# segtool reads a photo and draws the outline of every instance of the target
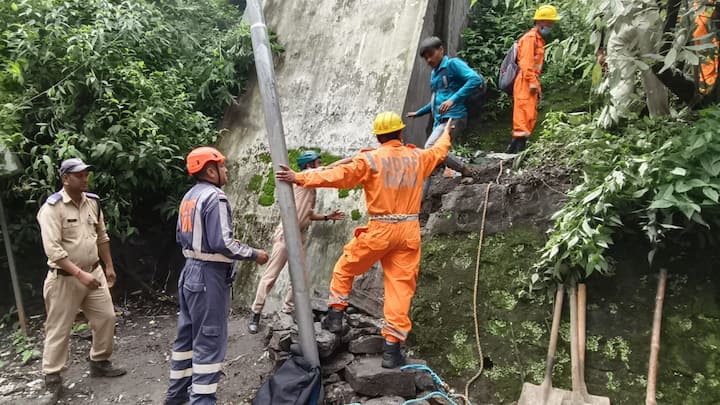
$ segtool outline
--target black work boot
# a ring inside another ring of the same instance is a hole
[[[107,360],[101,361],[94,361],[90,360],[90,377],[117,377],[126,374],[126,370],[122,368],[114,367],[111,362]]]
[[[323,324],[324,328],[333,333],[338,333],[342,331],[342,322],[344,314],[344,311],[335,309],[331,307],[327,316],[324,320]]]
[[[402,352],[400,343],[390,343],[385,341],[383,349],[383,358],[381,366],[388,369],[397,368],[406,364],[406,360],[404,355]]]
[[[63,394],[62,376],[58,373],[54,374],[49,374],[45,375],[45,384],[46,394],[41,397],[40,404],[45,405],[55,405]]]
[[[258,333],[259,329],[259,324],[261,316],[261,314],[259,313],[251,313],[251,316],[248,325],[248,329],[249,333],[254,334]]]

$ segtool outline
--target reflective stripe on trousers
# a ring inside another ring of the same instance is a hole
[[[189,401],[193,404],[215,404],[217,387],[220,376],[220,371],[226,354],[227,336],[227,316],[229,308],[229,297],[231,281],[231,264],[206,262],[187,258],[178,283],[179,312],[177,337],[172,349],[169,387],[167,393],[166,404],[181,404]]]

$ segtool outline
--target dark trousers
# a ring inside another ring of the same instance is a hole
[[[225,358],[227,345],[227,319],[228,315],[231,283],[231,264],[201,261],[193,259],[187,259],[178,283],[179,310],[177,337],[173,346],[169,386],[165,404],[181,404],[190,400],[192,404],[215,404],[217,387],[220,376],[221,366]]]

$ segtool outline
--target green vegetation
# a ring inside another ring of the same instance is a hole
[[[353,209],[351,212],[351,218],[353,221],[357,221],[360,220],[361,216],[360,210],[358,209]]]
[[[177,199],[188,186],[189,180],[184,168],[184,155],[194,146],[213,143],[218,135],[216,123],[229,103],[243,90],[252,59],[249,28],[242,24],[239,9],[218,0],[149,2],[142,0],[71,0],[60,2],[41,0],[20,0],[0,3],[0,141],[18,154],[26,168],[23,174],[5,187],[3,192],[15,214],[16,227],[33,233],[34,217],[38,204],[58,188],[57,168],[62,159],[79,156],[95,166],[90,188],[101,195],[110,231],[124,238],[135,233],[135,215],[173,217],[177,208]]]
[[[481,263],[478,310],[483,351],[493,364],[472,390],[473,402],[505,404],[518,400],[523,381],[539,384],[542,380],[552,309],[552,299],[542,291],[527,291],[528,270],[540,257],[538,250],[546,239],[534,229],[514,229],[485,238]],[[591,393],[610,396],[614,404],[638,404],[644,401],[649,345],[648,331],[652,322],[656,277],[654,270],[648,268],[645,257],[636,255],[647,245],[636,238],[623,238],[622,245],[613,252],[618,266],[616,277],[594,277],[588,283],[587,382]],[[720,308],[716,300],[717,280],[716,271],[718,256],[700,248],[693,248],[671,261],[662,259],[670,274],[664,320],[658,385],[663,403],[700,405],[720,402],[720,372],[716,366],[720,356],[716,349],[720,341]],[[411,311],[413,322],[410,344],[422,358],[454,388],[461,391],[468,379],[476,373],[478,365],[473,323],[472,296],[478,234],[461,235],[434,235],[423,237],[423,252],[417,290]],[[565,304],[558,345],[553,385],[570,390],[569,313]],[[692,269],[690,277],[682,273],[688,268]]]
[[[577,174],[577,186],[570,191],[567,203],[555,216],[556,221],[532,281],[549,281],[568,278],[581,279],[596,271],[607,274],[612,271],[606,255],[617,234],[623,232],[642,232],[651,244],[650,261],[657,250],[663,247],[668,238],[681,237],[685,242],[706,245],[713,242],[712,232],[718,225],[720,186],[720,135],[717,131],[717,123],[720,118],[720,107],[713,107],[700,112],[700,118],[691,125],[680,119],[644,120],[634,121],[614,134],[597,128],[587,117],[582,123],[573,123],[565,113],[549,114],[540,138],[528,150],[525,165],[531,167],[549,164],[566,165]]]
[[[11,337],[11,344],[15,351],[16,355],[18,355],[22,364],[26,364],[35,359],[40,358],[41,352],[35,348],[35,340],[31,337],[25,336],[18,327],[13,333]]]

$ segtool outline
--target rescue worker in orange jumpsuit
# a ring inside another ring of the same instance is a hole
[[[712,89],[717,79],[718,71],[718,46],[720,45],[715,35],[712,35],[712,42],[715,46],[710,54],[699,66],[699,92],[702,94],[708,94]],[[715,11],[714,5],[714,1],[710,1],[708,5],[701,10],[698,2],[694,2],[694,9],[699,12],[696,16],[695,21],[696,27],[693,33],[696,46],[708,41],[707,37],[709,33],[708,27]]]
[[[542,5],[536,11],[534,15],[535,26],[522,36],[518,41],[517,60],[519,71],[514,83],[513,92],[513,107],[512,140],[507,150],[508,153],[517,153],[525,149],[526,142],[534,129],[537,119],[537,107],[542,94],[541,85],[539,79],[544,61],[545,45],[544,37],[549,34],[554,23],[560,19],[555,7],[548,5]]]
[[[276,179],[306,187],[329,187],[345,189],[363,185],[370,220],[366,227],[356,229],[355,236],[344,248],[344,252],[335,265],[331,282],[329,302],[330,311],[324,325],[331,333],[341,332],[344,310],[347,306],[354,278],[368,271],[375,262],[380,261],[384,272],[384,326],[382,330],[385,341],[382,368],[395,368],[405,364],[405,359],[400,346],[406,339],[411,328],[409,309],[415,291],[421,252],[421,238],[418,214],[420,210],[423,182],[446,157],[451,144],[450,131],[452,121],[448,122],[445,132],[430,149],[418,149],[413,145],[402,145],[402,130],[405,126],[399,115],[393,112],[382,112],[375,117],[373,131],[381,145],[378,149],[364,149],[348,163],[321,171],[308,171],[297,173],[284,166],[276,174]]]

